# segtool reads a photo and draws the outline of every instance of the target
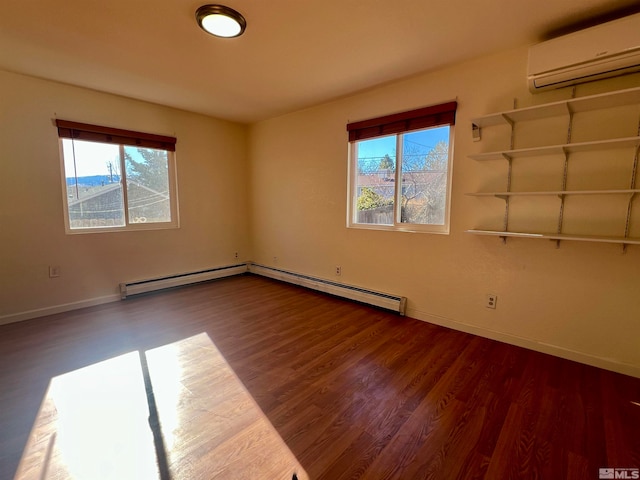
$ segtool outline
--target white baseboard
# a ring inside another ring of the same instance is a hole
[[[286,270],[279,269],[249,262],[249,272],[318,291],[360,302],[376,306],[397,312],[401,315],[405,315],[406,298],[398,295],[380,292],[317,277],[310,276]]]
[[[541,342],[527,338],[483,328],[447,318],[430,314],[408,307],[406,313],[408,317],[471,334],[547,354],[588,365],[635,377],[640,378],[640,366],[624,363],[615,359],[600,357],[554,345]]]
[[[604,369],[635,377],[640,378],[640,366],[624,363],[615,359],[600,357],[550,344],[540,342],[527,338],[479,327],[443,317],[430,314],[407,306],[406,315],[412,318],[471,334],[521,347],[528,349]],[[112,302],[120,301],[121,297],[118,293],[99,297],[6,315],[0,316],[0,325],[12,323],[65,312]]]
[[[120,301],[120,294],[114,294],[105,296],[92,298],[74,302],[36,309],[18,313],[0,316],[0,325],[18,322],[49,315],[51,315],[79,309],[103,304],[113,302]]]
[[[149,291],[157,289],[138,287],[138,284],[145,284],[152,281],[156,284],[161,284],[164,279],[165,283],[161,285],[166,288],[194,283],[197,281],[203,281],[221,277],[242,274],[248,270],[247,263],[218,267],[203,271],[176,275],[174,280],[167,277],[161,279],[145,280],[132,283],[130,289],[133,293],[137,293]],[[118,301],[126,297],[126,290],[125,293],[104,296],[63,304],[6,315],[0,316],[0,325],[18,322],[79,309],[103,304]],[[120,287],[122,291],[122,287],[127,284],[121,284]]]
[[[124,300],[128,296],[144,293],[152,292],[174,287],[183,286],[246,273],[248,270],[248,263],[238,264],[216,267],[198,271],[177,274],[129,282],[120,283],[121,298]]]

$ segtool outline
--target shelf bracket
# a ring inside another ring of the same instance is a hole
[[[515,137],[515,122],[508,115],[503,113],[502,116],[506,123],[510,125],[511,132],[510,137],[510,145],[509,149],[512,150],[514,149]]]
[[[567,180],[568,172],[568,167],[569,153],[568,149],[563,147],[564,160],[562,181],[561,190],[566,191]],[[563,220],[565,201],[565,195],[563,194],[557,195],[560,199],[560,205],[558,221],[557,229],[557,233],[560,234],[562,233]],[[556,240],[556,248],[560,248],[560,240]],[[570,137],[570,129],[568,136]],[[569,115],[572,117],[572,114]]]
[[[503,229],[505,232],[508,231],[509,207],[510,201],[510,197],[507,195],[497,195],[497,198],[502,198],[505,202],[505,208],[503,224]],[[511,192],[512,164],[512,159],[509,155],[502,153],[503,157],[507,160],[508,164],[507,185],[506,192]],[[501,237],[503,244],[506,244],[507,238],[505,235],[505,237]],[[513,141],[513,128],[512,130],[512,143]]]
[[[634,197],[636,196],[636,192],[630,193],[628,204],[626,220],[625,227],[624,238],[627,238],[629,236],[630,224],[632,209]],[[622,245],[622,250],[623,254],[626,253],[626,249],[628,244],[624,243]],[[632,185],[636,182],[632,182]],[[636,159],[637,161],[637,154]]]
[[[504,226],[504,230],[506,233],[508,226],[509,204],[509,197],[507,196],[496,196],[499,198],[503,199],[505,202]],[[505,236],[500,236],[500,238],[503,244],[507,244],[507,237]]]
[[[560,206],[560,210],[558,224],[557,232],[558,234],[562,233],[562,229],[563,219],[564,210],[565,196],[563,195],[559,195],[557,196],[561,199]],[[557,239],[556,241],[555,239],[556,244],[556,248],[559,248],[561,240]]]
[[[631,175],[630,187],[631,191],[635,189],[638,166],[640,154],[640,145],[638,145],[635,151]],[[625,226],[624,237],[627,238],[629,234],[631,217],[632,213],[633,202],[636,192],[630,194],[628,203],[626,219]],[[622,248],[623,254],[626,253],[627,244],[623,243]],[[640,120],[638,126],[638,132],[640,136]]]
[[[574,111],[571,104],[568,101],[565,105],[567,109],[569,116],[568,122],[567,133],[566,143],[570,145],[571,141],[573,124]],[[575,99],[576,90],[575,86],[572,88],[571,99]]]
[[[571,108],[567,104],[567,108],[569,115],[567,129],[566,145],[571,143],[572,132],[573,126],[573,121],[574,113]]]
[[[473,142],[477,142],[481,140],[481,130],[480,126],[474,123],[472,123],[472,138]]]

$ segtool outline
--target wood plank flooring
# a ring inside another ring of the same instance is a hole
[[[246,275],[0,327],[0,479],[134,478],[173,479],[290,479],[294,471],[300,480],[385,479],[599,479],[599,468],[640,468],[640,380],[458,332],[256,276]],[[88,470],[73,470],[68,460],[81,451]],[[136,405],[133,418],[123,421],[128,406]],[[68,448],[63,440],[73,437],[79,446]],[[79,429],[84,424],[93,425],[101,417],[100,428]],[[114,468],[100,464],[116,457]],[[105,439],[107,430],[116,430],[112,440]]]

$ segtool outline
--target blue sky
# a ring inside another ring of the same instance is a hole
[[[405,133],[404,138],[405,144],[405,148],[413,148],[425,153],[432,149],[440,141],[449,142],[449,126],[446,127],[437,127],[424,130],[418,130],[414,132]],[[382,158],[387,154],[392,157],[395,156],[396,150],[395,134],[390,136],[371,139],[359,143],[358,148],[358,159],[373,158]]]
[[[410,132],[404,134],[404,144],[405,154],[415,152],[425,156],[439,141],[449,142],[449,126],[436,127],[429,129]],[[387,154],[394,159],[396,152],[395,134],[390,136],[376,138],[359,142],[358,147],[358,160],[363,162],[380,160]]]
[[[65,172],[67,178],[74,177],[74,170],[77,174],[77,177],[81,177],[99,175],[110,175],[109,164],[111,163],[116,170],[112,174],[120,175],[120,160],[119,145],[77,140],[73,141],[64,137],[63,145]],[[129,154],[137,161],[144,161],[143,157],[138,152],[136,147],[126,146],[125,150]],[[74,167],[74,152],[75,154],[75,170]]]
[[[98,175],[109,175],[109,169],[108,164],[111,163],[119,168],[119,146],[94,142],[80,141],[73,141],[65,138],[63,141],[63,145],[66,177],[70,177],[74,176],[74,150],[76,161],[75,169],[78,177]]]

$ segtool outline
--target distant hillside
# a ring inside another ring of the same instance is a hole
[[[109,175],[94,175],[92,176],[78,177],[78,185],[83,186],[96,186],[107,185],[110,183],[117,183],[121,180],[118,175],[114,175],[110,177]],[[71,177],[67,177],[66,182],[69,187],[75,185],[75,178]]]

